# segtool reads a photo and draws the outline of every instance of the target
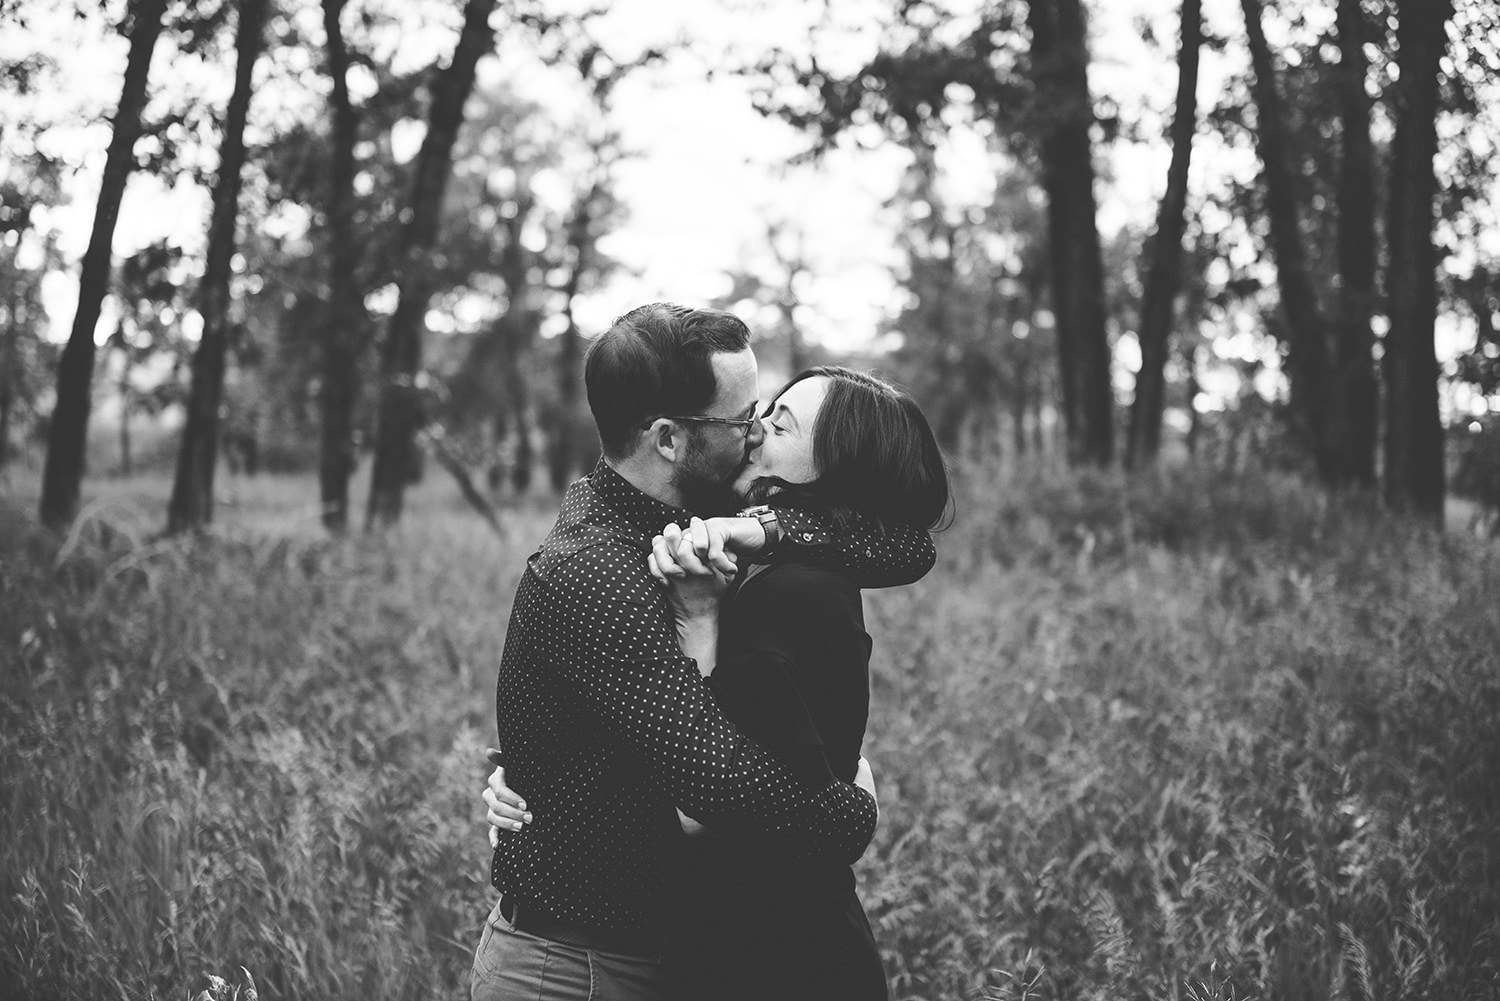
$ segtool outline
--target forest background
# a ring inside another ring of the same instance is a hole
[[[265,0],[0,3],[0,645],[1,989],[18,997],[231,995],[254,986],[265,997],[428,997],[458,994],[490,890],[477,800],[504,609],[563,487],[598,455],[577,375],[588,336],[641,300],[682,299],[732,308],[752,323],[766,383],[820,360],[872,367],[912,388],[934,420],[958,482],[958,519],[928,582],[867,599],[877,652],[870,751],[881,774],[884,822],[860,875],[896,997],[1490,997],[1498,989],[1500,752],[1495,509],[1500,506],[1499,13],[1479,0],[1094,5],[1071,0],[700,5],[667,18],[623,4]]]

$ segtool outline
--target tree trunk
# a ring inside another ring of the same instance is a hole
[[[578,389],[582,379],[582,337],[574,319],[571,300],[565,306],[566,326],[563,333],[558,363],[558,421],[551,430],[549,466],[550,481],[554,490],[562,493],[579,471],[580,433],[578,410]]]
[[[1196,399],[1202,390],[1198,376],[1198,363],[1200,348],[1196,342],[1183,350],[1182,354],[1187,373],[1187,386],[1189,427],[1186,436],[1186,447],[1190,457],[1197,457],[1202,428],[1202,418],[1196,406]]]
[[[347,85],[348,56],[339,20],[346,0],[322,0],[329,74],[332,82],[331,105],[333,123],[329,180],[328,241],[330,304],[324,335],[321,388],[320,484],[323,525],[332,532],[342,532],[348,525],[349,481],[356,463],[352,426],[357,389],[357,368],[366,321],[356,276],[358,252],[354,231],[355,198],[354,183],[357,122]]]
[[[1398,7],[1399,80],[1394,90],[1395,133],[1391,173],[1389,292],[1390,329],[1385,338],[1384,361],[1386,380],[1385,498],[1392,507],[1416,512],[1442,524],[1445,482],[1443,439],[1437,392],[1438,368],[1434,351],[1437,255],[1432,240],[1436,183],[1434,168],[1439,65],[1446,44],[1445,23],[1452,10],[1449,0],[1400,0]]]
[[[602,184],[596,180],[575,207],[568,229],[568,241],[572,256],[571,268],[562,290],[564,294],[563,309],[566,325],[563,333],[557,371],[558,411],[559,417],[551,431],[549,465],[550,481],[554,490],[563,492],[577,471],[580,433],[578,410],[579,388],[582,381],[582,338],[574,317],[574,304],[593,248],[592,213],[595,202],[600,196]]]
[[[1341,57],[1337,73],[1343,134],[1338,196],[1338,259],[1341,279],[1329,420],[1329,450],[1334,486],[1374,487],[1376,479],[1375,463],[1378,423],[1378,400],[1371,325],[1375,300],[1376,234],[1371,206],[1375,204],[1374,156],[1370,133],[1371,101],[1364,87],[1368,63],[1363,49],[1369,33],[1359,0],[1339,0],[1338,31]]]
[[[1012,430],[1012,446],[1017,457],[1022,458],[1027,454],[1026,416],[1028,411],[1028,398],[1023,390],[1018,389],[1012,396],[1011,416]]]
[[[1047,195],[1052,265],[1052,288],[1065,421],[1071,462],[1108,465],[1113,451],[1110,352],[1106,336],[1102,264],[1093,187],[1094,176],[1089,131],[1095,121],[1087,80],[1088,56],[1084,18],[1080,0],[1030,0],[1028,11],[1037,94],[1042,176]]]
[[[12,415],[16,400],[17,388],[21,378],[17,341],[22,322],[18,317],[18,301],[20,297],[12,287],[6,301],[6,323],[4,330],[3,354],[0,354],[0,471],[8,464],[12,456],[11,441],[11,431]]]
[[[400,518],[408,475],[416,460],[416,433],[423,420],[416,378],[420,369],[425,316],[432,289],[432,275],[427,259],[438,235],[443,198],[451,172],[452,150],[463,119],[464,106],[472,89],[478,60],[494,46],[494,35],[488,22],[497,0],[467,0],[465,20],[451,63],[432,82],[428,129],[417,159],[408,220],[402,232],[399,299],[383,343],[375,453],[367,515],[370,526],[394,524]]]
[[[82,263],[78,309],[58,367],[57,398],[49,427],[39,517],[44,526],[57,530],[67,527],[77,512],[85,461],[95,354],[95,330],[110,280],[113,235],[125,186],[134,164],[133,147],[139,135],[152,53],[161,30],[167,0],[133,0],[129,7],[130,45],[120,102],[114,121],[90,238]]]
[[[529,395],[524,378],[519,376],[512,377],[511,398],[516,436],[515,460],[511,472],[511,485],[517,495],[525,495],[530,489],[535,472],[536,456],[533,440],[534,429],[529,403]]]
[[[1189,167],[1196,122],[1196,91],[1202,32],[1200,0],[1183,0],[1176,107],[1170,132],[1172,150],[1166,189],[1160,202],[1156,230],[1148,246],[1147,279],[1142,301],[1139,329],[1141,359],[1132,406],[1126,465],[1154,462],[1159,452],[1165,393],[1165,370],[1174,318],[1174,304],[1182,280],[1182,249]]]
[[[1311,277],[1301,231],[1296,177],[1290,162],[1286,132],[1288,120],[1277,87],[1272,56],[1262,28],[1262,0],[1242,0],[1254,75],[1252,90],[1257,110],[1256,141],[1262,162],[1272,243],[1282,307],[1287,327],[1291,411],[1294,430],[1315,461],[1321,477],[1331,482],[1332,472],[1327,443],[1327,395],[1329,391],[1330,356],[1324,326]]]
[[[120,402],[119,446],[120,452],[120,474],[125,477],[132,475],[132,453],[129,421],[131,404],[130,372],[131,368],[130,349],[125,343],[123,329],[119,332],[121,348],[120,352],[122,369],[118,387]]]
[[[14,395],[10,378],[0,375],[0,471],[9,463],[11,456],[11,447],[10,442],[12,413],[14,405]],[[7,372],[12,370],[7,368]]]
[[[168,532],[173,533],[202,527],[212,520],[213,489],[229,328],[230,282],[245,150],[244,133],[252,93],[253,71],[264,44],[264,26],[269,0],[242,0],[236,36],[237,61],[235,83],[226,113],[219,166],[215,184],[204,275],[198,298],[204,328],[193,356],[191,386],[168,516]]]

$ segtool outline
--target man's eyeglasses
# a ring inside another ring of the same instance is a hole
[[[677,421],[719,424],[739,428],[742,436],[748,438],[752,427],[758,422],[759,418],[755,416],[747,418],[736,419],[696,415],[664,415],[665,419]],[[642,427],[650,427],[649,423]]]

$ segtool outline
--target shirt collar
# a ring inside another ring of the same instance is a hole
[[[688,511],[661,501],[645,493],[633,485],[601,458],[588,478],[595,494],[632,527],[648,537],[659,533],[666,524],[674,522],[685,527],[692,516]]]

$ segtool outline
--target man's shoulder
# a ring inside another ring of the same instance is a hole
[[[577,521],[567,525],[559,524],[532,558],[529,566],[541,582],[550,588],[566,588],[604,583],[614,586],[627,586],[633,583],[650,581],[647,559],[650,549],[649,541],[609,525],[585,521]]]

